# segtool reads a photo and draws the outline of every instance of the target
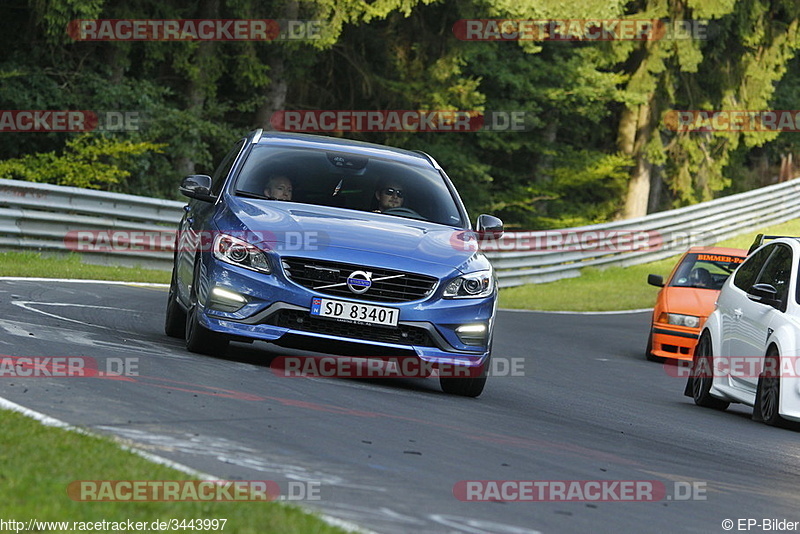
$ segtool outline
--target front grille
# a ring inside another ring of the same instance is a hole
[[[437,282],[437,278],[407,272],[361,266],[343,263],[301,258],[284,258],[282,263],[287,276],[294,282],[320,293],[336,296],[343,296],[351,299],[390,302],[405,302],[425,298],[431,293]],[[348,277],[357,270],[371,273],[371,285],[364,293],[356,293],[350,290],[347,285]]]
[[[427,329],[404,325],[392,327],[368,326],[314,317],[304,310],[282,309],[271,315],[265,322],[274,326],[288,328],[299,331],[310,332],[360,340],[420,346],[435,346],[433,341]]]

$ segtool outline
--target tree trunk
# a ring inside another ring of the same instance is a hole
[[[200,41],[194,56],[194,63],[200,66],[197,77],[190,78],[185,91],[188,110],[197,115],[202,115],[207,95],[206,92],[209,79],[211,74],[208,66],[215,52],[215,41]],[[203,0],[199,10],[199,18],[208,19],[214,19],[219,18],[220,0]],[[181,177],[196,173],[196,162],[192,156],[187,155],[177,158],[176,165]],[[201,132],[193,132],[193,135],[199,136]]]
[[[271,82],[267,90],[263,104],[258,109],[256,113],[256,122],[257,126],[266,130],[273,129],[270,122],[273,113],[285,109],[288,87],[285,76],[285,61],[280,51],[269,60]]]
[[[647,209],[647,213],[653,213],[659,211],[661,207],[661,201],[664,188],[664,182],[662,178],[663,166],[655,166],[651,168],[650,191]]]
[[[264,101],[256,112],[255,121],[257,126],[266,130],[272,130],[270,120],[274,112],[285,110],[288,87],[285,71],[285,50],[281,45],[275,44],[274,54],[268,62],[270,69],[270,84],[266,91]],[[298,18],[299,6],[296,0],[288,0],[285,4],[283,10],[283,19],[292,20]]]
[[[779,182],[785,182],[790,180],[794,178],[793,157],[792,151],[787,153],[781,156],[781,164],[780,169]]]
[[[651,176],[652,164],[645,158],[645,146],[649,141],[653,126],[652,104],[655,96],[651,93],[647,103],[641,105],[634,109],[626,108],[621,120],[619,129],[618,144],[623,152],[634,157],[635,167],[629,182],[621,219],[626,219],[643,216],[647,214],[651,188]]]
[[[623,213],[623,218],[626,219],[643,216],[647,214],[647,210],[650,191],[650,180],[651,164],[642,157],[638,155],[637,160],[636,168],[629,183],[625,201],[625,207]]]

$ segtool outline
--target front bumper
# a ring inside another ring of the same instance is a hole
[[[496,295],[478,299],[448,299],[436,298],[443,288],[440,283],[434,294],[426,299],[400,303],[359,300],[321,294],[292,282],[280,270],[267,275],[221,262],[208,255],[203,263],[197,301],[203,306],[198,320],[207,329],[236,338],[260,340],[282,344],[322,352],[343,353],[379,357],[401,353],[412,354],[433,365],[452,364],[474,367],[483,365],[489,359],[491,338],[496,308]],[[323,297],[397,308],[399,312],[399,323],[396,328],[355,324],[311,316],[310,306],[313,297]],[[484,341],[464,343],[456,332],[458,326],[482,324],[487,327]],[[220,302],[214,295],[213,288],[219,288],[242,296],[246,302],[238,309],[231,311],[231,303]]]
[[[655,322],[652,326],[652,354],[657,357],[671,359],[692,361],[694,351],[699,335],[699,328],[693,329],[665,324]]]

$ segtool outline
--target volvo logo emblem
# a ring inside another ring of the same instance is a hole
[[[371,287],[372,283],[371,279],[373,273],[364,271],[355,271],[349,275],[346,282],[347,286],[353,293],[360,294],[364,293]]]

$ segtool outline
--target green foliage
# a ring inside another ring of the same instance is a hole
[[[123,168],[132,166],[132,157],[151,151],[159,151],[164,146],[148,142],[133,143],[85,134],[68,141],[64,151],[60,156],[52,152],[29,154],[18,158],[0,161],[0,177],[14,179],[96,189],[107,189],[110,184],[114,184],[129,176],[130,172]]]
[[[618,214],[620,207],[619,198],[624,194],[633,161],[631,157],[620,153],[606,154],[602,152],[565,148],[560,150],[555,159],[560,163],[550,171],[551,182],[531,189],[530,193],[538,194],[539,203],[544,205],[537,212],[552,213],[556,216],[540,216],[531,218],[529,226],[553,228],[591,224],[611,220]],[[497,206],[500,213],[507,211],[512,207],[529,208],[516,202]]]
[[[79,140],[66,133],[5,134],[0,151],[3,175],[65,183],[79,183],[121,192],[175,198],[180,176],[190,172],[211,173],[234,139],[252,128],[267,126],[273,104],[286,109],[397,109],[525,112],[525,132],[484,131],[473,133],[348,132],[331,134],[426,151],[436,157],[459,188],[471,213],[494,211],[511,227],[534,228],[607,221],[619,215],[633,167],[648,161],[663,184],[660,208],[683,205],[763,184],[756,169],[775,164],[792,152],[800,162],[800,143],[792,132],[674,132],[664,123],[668,110],[800,109],[800,64],[798,60],[800,5],[796,0],[489,0],[446,2],[430,0],[306,0],[199,0],[195,1],[24,0],[0,5],[6,31],[0,34],[0,109],[60,109],[137,112],[141,118],[138,130]],[[122,19],[218,18],[322,20],[322,39],[308,41],[246,42],[75,42],[65,29],[72,19]],[[460,42],[451,31],[457,20],[496,18],[536,19],[634,19],[709,20],[708,39],[596,42]],[[151,147],[136,154],[116,152],[113,145]]]
[[[58,1],[38,0],[27,0],[37,21],[43,28],[43,32],[48,42],[55,45],[59,45],[71,41],[67,31],[67,26],[72,20],[89,19],[95,19],[100,16],[106,0],[62,0]]]

